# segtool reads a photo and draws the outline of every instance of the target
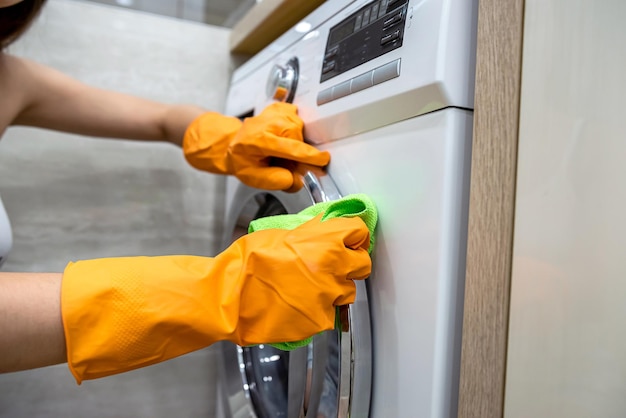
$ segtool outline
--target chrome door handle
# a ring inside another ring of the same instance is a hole
[[[291,351],[289,355],[288,387],[287,410],[287,418],[301,418],[302,416],[307,377],[307,367],[308,347],[304,346]]]

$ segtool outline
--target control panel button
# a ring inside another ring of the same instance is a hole
[[[401,12],[394,15],[385,19],[383,23],[383,26],[384,30],[385,30],[394,25],[402,21],[403,17],[403,13]]]
[[[371,11],[371,19],[372,21],[377,19],[378,18],[379,8],[379,3],[376,3],[372,6]]]
[[[332,99],[332,87],[326,89],[319,92],[317,98],[317,104],[320,105],[330,102]]]
[[[336,56],[339,50],[339,48],[340,47],[336,46],[327,51],[324,57],[324,59],[325,61],[333,58]]]
[[[388,4],[388,0],[381,0],[380,4],[379,13],[379,17],[382,17],[386,12],[386,11]]]
[[[357,92],[373,86],[373,70],[366,73],[358,76],[352,79],[351,89],[351,93]]]
[[[379,12],[378,16],[379,18],[384,16],[386,14],[387,2],[386,0],[382,0],[380,3]]]
[[[371,12],[371,9],[366,9],[363,14],[363,26],[365,26],[368,24],[369,24]]]
[[[355,22],[355,30],[359,30],[362,27],[363,23],[363,16],[364,15],[360,14],[356,17]]]
[[[389,63],[331,87],[325,89],[319,92],[317,98],[317,104],[321,105],[349,95],[366,89],[380,83],[399,77],[400,73],[400,65],[401,59],[397,59]]]
[[[332,89],[331,100],[335,100],[346,96],[350,94],[351,92],[350,88],[351,82],[351,80],[349,80],[332,87]]]
[[[381,45],[385,45],[395,41],[399,38],[400,34],[399,30],[393,32],[382,37],[380,43]]]
[[[336,64],[335,61],[331,61],[329,62],[324,64],[323,68],[322,69],[322,74],[327,73],[335,69]]]
[[[401,59],[396,60],[377,68],[373,72],[373,84],[379,84],[400,76],[400,65]]]

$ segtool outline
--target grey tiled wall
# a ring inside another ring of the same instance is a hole
[[[243,14],[257,2],[256,0],[86,0],[100,3],[153,13],[216,25],[230,28]]]
[[[82,257],[120,255],[143,252],[147,255],[161,252],[210,253],[215,248],[223,202],[220,194],[223,178],[194,170],[186,163],[180,149],[167,144],[145,144],[129,141],[102,140],[25,128],[10,128],[0,142],[0,192],[14,227],[14,249],[4,265],[5,269],[24,270],[44,268],[60,271],[69,259]],[[170,103],[192,103],[218,112],[223,108],[231,70],[227,29],[74,0],[50,0],[40,18],[23,39],[8,51],[48,65],[89,84]],[[63,229],[74,230],[73,222],[90,224],[99,234],[82,236],[86,245],[73,246],[67,236],[60,233]],[[106,211],[126,213],[126,223],[117,221],[109,224],[104,220],[116,217],[97,218],[96,202]],[[67,194],[73,195],[72,188],[82,187],[83,196],[77,206],[68,205]],[[56,254],[58,260],[53,264],[37,265],[42,258],[47,260],[48,254]],[[52,228],[60,232],[54,239],[65,243],[46,242]],[[141,235],[123,237],[137,227]],[[35,239],[39,230],[46,230],[46,234]],[[37,164],[38,170],[27,170],[33,164]],[[27,198],[31,206],[22,207]]]
[[[5,271],[62,271],[69,260],[110,256],[177,254],[213,255],[217,249],[223,211],[223,177],[197,171],[186,164],[180,149],[171,145],[91,138],[23,127],[8,128],[0,141],[0,193],[14,228],[14,247],[3,267]],[[24,38],[10,48],[9,52],[48,65],[92,85],[166,102],[193,103],[212,110],[222,111],[231,69],[227,29],[82,1],[68,0],[49,0],[42,15]],[[77,385],[64,364],[32,371],[0,375],[0,418],[112,417],[155,418],[215,417],[216,353],[210,348],[151,367]]]

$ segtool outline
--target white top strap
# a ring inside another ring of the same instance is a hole
[[[0,198],[0,267],[6,259],[6,257],[11,249],[12,245],[12,232],[11,227],[8,216]]]

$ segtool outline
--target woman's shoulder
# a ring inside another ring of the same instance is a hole
[[[23,59],[5,52],[0,52],[0,72],[4,75],[8,72],[13,72],[18,65],[23,61]]]
[[[9,54],[5,52],[0,52],[0,80],[4,85],[6,81],[15,81],[14,79],[18,78],[22,78],[26,75],[24,72],[27,68],[32,67],[32,63],[25,59],[14,55]]]
[[[12,121],[16,114],[18,104],[16,103],[15,90],[15,81],[12,75],[14,72],[13,67],[14,65],[13,58],[3,52],[0,52],[0,134],[2,134],[6,128]]]

